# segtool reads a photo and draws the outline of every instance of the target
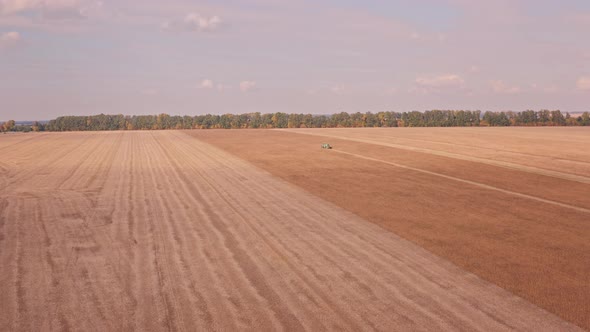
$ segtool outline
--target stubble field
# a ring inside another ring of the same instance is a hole
[[[590,138],[589,131],[566,128],[554,131],[512,130],[503,131],[370,130],[224,131],[170,131],[1,135],[0,148],[0,330],[233,330],[238,329],[343,330],[577,330],[576,325],[589,329],[590,269],[590,152],[579,145]],[[336,147],[332,151],[318,149],[325,140]]]
[[[587,147],[590,137],[589,128],[484,128],[304,129],[265,131],[194,131],[192,135],[238,156],[269,172],[392,232],[529,301],[585,328],[590,329],[590,210],[590,151]],[[326,151],[319,148],[325,142],[332,144],[335,150]]]

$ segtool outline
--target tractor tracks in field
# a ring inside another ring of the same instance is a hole
[[[544,203],[550,204],[584,213],[590,213],[590,209],[567,204],[534,196],[500,188],[485,184],[460,178],[443,174],[405,165],[362,155],[339,150],[333,149],[329,152],[342,154],[370,161],[377,162],[400,168],[434,176],[467,184],[481,188],[491,190],[518,197],[533,200]]]
[[[297,134],[331,138],[368,144],[383,146],[405,150],[461,160],[491,165],[520,171],[535,174],[573,181],[585,184],[590,184],[590,177],[567,173],[541,168],[508,162],[499,160],[495,160],[471,156],[461,154],[423,148],[409,146],[400,144],[381,142],[373,140],[358,138],[347,137],[338,135],[324,134],[304,131],[290,130],[286,132]]]
[[[541,158],[553,160],[557,160],[586,166],[590,165],[590,161],[571,158],[564,158],[549,156],[543,154],[520,151],[517,149],[509,149],[505,147],[489,147],[478,145],[429,139],[395,136],[388,136],[376,134],[365,134],[361,138],[377,142],[383,142],[384,139],[388,139],[402,141],[408,141],[421,143],[425,143],[431,145],[443,145],[452,148],[460,147],[470,149],[484,150],[493,153],[504,153],[516,156],[523,156]],[[487,133],[479,131],[476,135],[484,135]],[[489,139],[493,139],[493,135],[489,135]],[[399,145],[404,145],[401,141]],[[373,128],[364,128],[368,130]],[[351,137],[355,139],[360,137]],[[514,138],[514,140],[518,140],[518,138]],[[489,158],[481,158],[485,160]]]

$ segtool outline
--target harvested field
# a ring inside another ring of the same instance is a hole
[[[590,131],[583,127],[566,128],[562,127],[528,128],[494,128],[400,128],[393,130],[385,128],[355,129],[332,129],[328,130],[302,129],[295,132],[326,137],[337,138],[386,146],[448,157],[515,169],[523,171],[573,180],[590,184],[590,154],[583,150],[583,144],[590,136]]]
[[[590,150],[584,148],[584,143],[590,141],[590,130],[583,128],[397,128],[393,129],[306,129],[263,131],[194,131],[189,134],[227,151],[321,198],[347,210],[400,236],[455,264],[460,267],[582,327],[590,330],[590,198]],[[335,150],[321,150],[320,145],[325,142],[331,143]]]
[[[238,329],[341,330],[577,330],[573,325],[515,295],[480,278],[366,220],[223,151],[178,131],[144,132],[69,133],[20,136],[11,144],[0,139],[1,167],[0,220],[0,330],[234,330]],[[281,144],[293,144],[293,163],[284,165],[286,170],[299,162],[300,142],[316,138],[280,132],[243,132],[241,139],[254,143],[259,135],[278,138],[270,145],[281,150]],[[579,231],[581,237],[587,229],[574,223],[581,212],[558,207],[570,221],[561,232]],[[370,162],[339,154],[325,155],[357,168]],[[221,144],[240,137],[212,132],[204,136]],[[421,182],[411,195],[432,189]],[[351,192],[345,172],[340,188]],[[328,183],[326,191],[317,193],[326,197],[335,184]],[[264,146],[248,149],[255,154],[269,147]],[[267,163],[254,161],[270,170],[274,159]],[[308,178],[324,182],[313,173]],[[333,163],[324,166],[340,171]]]

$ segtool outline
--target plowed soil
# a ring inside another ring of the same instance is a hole
[[[590,206],[590,150],[583,148],[590,139],[590,128],[396,128],[392,129],[300,129],[285,131],[244,130],[192,131],[191,135],[225,150],[317,196],[384,228],[416,244],[462,268],[582,327],[590,330]],[[320,145],[326,142],[334,145],[334,150],[321,150]]]
[[[1,166],[0,213],[0,331],[78,330],[82,331],[241,330],[501,330],[576,330],[575,326],[542,309],[341,208],[217,148],[177,131],[151,132],[69,133],[22,136],[9,145],[0,137]],[[346,183],[340,191],[355,193]],[[574,218],[580,212],[568,211]],[[346,161],[349,156],[334,156]]]

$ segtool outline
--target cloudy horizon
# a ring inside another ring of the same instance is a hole
[[[119,114],[158,114],[184,115],[259,112],[288,112],[323,114],[339,112],[402,111],[437,109],[503,110],[554,109],[575,113],[590,110],[590,2],[580,0],[558,1],[506,0],[487,2],[462,0],[374,1],[349,0],[299,1],[277,0],[171,1],[17,0],[0,0],[0,119],[47,120],[62,115]]]

